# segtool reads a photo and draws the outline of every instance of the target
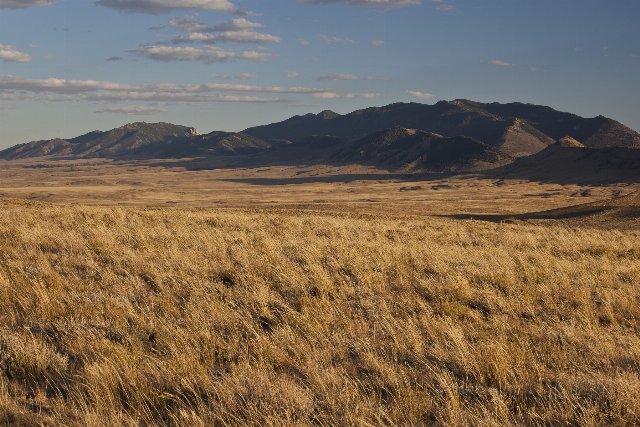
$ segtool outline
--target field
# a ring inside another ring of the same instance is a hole
[[[343,170],[286,168],[205,171],[187,170],[176,165],[36,163],[0,164],[0,423],[15,425],[251,425],[262,426],[399,425],[638,425],[640,418],[640,230],[635,217],[609,223],[585,219],[494,222],[452,218],[456,216],[519,214],[579,204],[634,193],[635,186],[513,182],[480,177],[403,177],[364,168]]]

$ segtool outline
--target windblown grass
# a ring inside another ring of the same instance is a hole
[[[82,207],[8,203],[0,205],[0,423],[30,425],[274,425],[630,425],[640,423],[640,238],[638,232],[433,220],[240,211]]]

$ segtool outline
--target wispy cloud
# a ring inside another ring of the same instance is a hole
[[[320,38],[327,44],[335,45],[338,44],[354,44],[356,40],[346,37],[333,36],[322,34],[321,33]]]
[[[335,73],[337,74],[323,75],[318,77],[318,80],[339,81],[337,80],[353,81],[364,80],[368,81],[372,81],[387,80],[387,79],[383,77],[365,76],[347,73]]]
[[[406,94],[412,97],[417,98],[423,100],[429,100],[434,99],[434,95],[431,93],[419,91],[412,90],[408,90],[407,89]]]
[[[173,39],[173,43],[190,43],[194,42],[213,43],[229,42],[240,43],[278,43],[282,40],[279,36],[255,31],[263,26],[262,24],[256,23],[243,18],[234,19],[215,26],[210,26],[204,23],[196,22],[188,18],[180,17],[175,17],[170,22],[170,26],[185,31],[186,35],[181,35]]]
[[[370,43],[372,46],[379,47],[385,44],[385,41],[380,39],[374,39],[370,41]]]
[[[295,71],[290,71],[288,72],[287,73],[287,78],[295,78],[299,77],[299,73]]]
[[[494,59],[490,61],[490,64],[503,67],[508,67],[513,66],[513,64],[507,61],[498,59]]]
[[[252,50],[242,51],[233,51],[211,46],[197,47],[188,46],[146,45],[132,51],[143,57],[154,60],[163,62],[196,61],[208,64],[223,62],[233,58],[254,61],[265,61],[269,59],[271,55],[269,53]]]
[[[445,12],[450,11],[454,9],[453,5],[444,0],[432,0],[433,4],[434,3],[437,10]]]
[[[23,63],[30,62],[32,58],[29,54],[19,51],[15,46],[9,45],[0,44],[0,60],[11,62],[16,62]]]
[[[225,102],[286,102],[286,99],[269,97],[269,95],[309,95],[323,99],[358,98],[372,98],[379,95],[376,93],[348,93],[334,91],[330,89],[296,86],[266,86],[226,83],[212,83],[184,84],[166,83],[132,84],[94,80],[69,80],[56,78],[40,79],[29,79],[13,76],[0,76],[0,99],[7,100],[70,101],[125,102],[167,102],[190,103]]]
[[[223,80],[245,80],[252,79],[256,77],[256,75],[252,73],[240,73],[233,75],[219,74],[215,76],[217,78]]]
[[[216,10],[234,13],[239,12],[234,4],[227,0],[97,0],[95,4],[103,6],[124,12],[142,13],[151,14],[159,14],[168,13],[177,10],[201,9],[202,10]]]
[[[321,99],[347,99],[362,98],[369,99],[378,97],[381,95],[378,93],[369,92],[361,93],[345,93],[330,91],[323,91],[325,92],[320,92],[312,94],[313,97]]]
[[[5,8],[11,9],[15,9],[35,7],[41,7],[48,6],[54,4],[54,0],[0,0],[0,9]]]
[[[399,8],[421,4],[421,0],[298,0],[299,3],[320,5],[335,4],[340,4],[352,6],[382,8]]]
[[[160,113],[166,112],[167,110],[163,108],[158,107],[144,106],[125,106],[123,107],[107,108],[95,111],[95,113],[101,114],[104,113],[121,114],[128,115],[154,115]]]
[[[219,33],[193,32],[185,36],[179,36],[173,39],[173,42],[177,44],[182,43],[200,42],[205,43],[218,43],[222,42],[241,43],[253,43],[257,44],[264,43],[279,43],[282,38],[270,34],[266,34],[253,31],[226,31]]]

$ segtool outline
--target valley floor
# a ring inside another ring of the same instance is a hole
[[[521,214],[587,203],[633,193],[640,189],[640,183],[584,183],[578,176],[576,182],[535,182],[482,175],[410,174],[395,173],[364,166],[271,166],[262,168],[220,169],[199,169],[198,163],[189,160],[132,162],[122,162],[102,160],[45,160],[0,162],[0,199],[21,199],[46,202],[128,206],[275,209],[302,209],[306,211],[341,211],[402,216]]]
[[[563,207],[631,193],[636,187],[517,182],[475,177],[398,177],[367,169],[313,170],[292,169],[189,171],[166,166],[10,163],[0,170],[0,425],[259,425],[638,425],[640,419],[640,232],[637,227],[602,227],[598,224],[554,221],[492,222],[447,218],[452,215],[523,213]]]

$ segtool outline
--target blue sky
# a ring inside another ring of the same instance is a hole
[[[640,1],[631,0],[146,0],[0,0],[0,148],[36,139],[74,136],[96,129],[106,130],[133,121],[163,121],[193,126],[204,132],[215,130],[240,130],[249,126],[281,120],[292,115],[329,109],[342,113],[369,106],[412,101],[428,103],[459,98],[502,102],[517,101],[548,105],[585,116],[606,115],[640,131],[640,25]]]

